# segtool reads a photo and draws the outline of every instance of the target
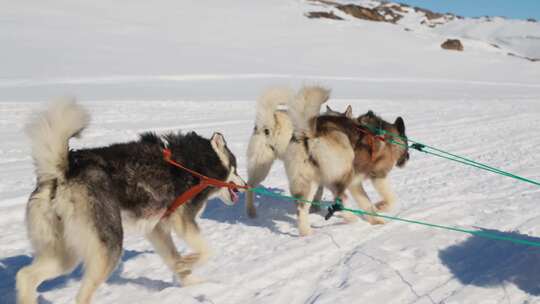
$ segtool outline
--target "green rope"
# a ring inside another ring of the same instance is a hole
[[[441,229],[459,232],[466,233],[486,238],[498,240],[507,241],[514,243],[532,246],[536,247],[540,247],[540,242],[537,242],[514,238],[495,234],[483,231],[473,230],[466,229],[457,227],[453,227],[435,224],[414,220],[406,219],[398,217],[384,215],[377,213],[356,209],[343,208],[343,210],[361,215],[365,215],[379,217],[392,220],[415,224]]]
[[[296,203],[305,203],[323,207],[332,207],[337,205],[339,209],[345,211],[361,215],[373,216],[391,220],[426,226],[433,228],[465,233],[485,238],[504,241],[536,247],[540,247],[540,242],[537,242],[509,237],[483,231],[473,230],[456,227],[446,226],[392,216],[385,215],[378,213],[365,211],[360,209],[352,209],[344,207],[339,200],[333,203],[317,201],[311,201],[290,196],[279,194],[262,187],[258,187],[247,190],[258,194],[277,198],[290,200]],[[540,186],[540,182],[510,173],[494,167],[427,145],[415,140],[398,135],[379,128],[364,126],[376,134],[384,134],[389,135],[394,138],[389,140],[390,143],[417,150],[424,153],[463,164],[476,168],[512,178],[525,182]],[[405,142],[411,142],[414,144],[410,146],[393,139],[399,139]]]
[[[370,127],[372,126],[364,126],[376,134],[385,134],[404,141],[408,141],[414,144],[410,146],[392,139],[389,140],[390,143],[417,150],[424,153],[442,158],[453,161],[473,167],[518,180],[538,186],[540,186],[540,182],[504,171],[500,169],[473,160],[465,157],[454,154],[432,146],[430,146],[410,138],[406,138],[379,128]]]
[[[315,201],[311,201],[303,199],[299,199],[294,197],[273,192],[263,187],[249,188],[248,190],[258,194],[292,201],[296,203],[305,203],[320,206],[329,207],[335,204],[339,204],[341,210],[357,214],[377,217],[414,224],[421,225],[433,228],[465,233],[485,238],[511,242],[517,244],[526,245],[540,248],[540,242],[537,242],[509,237],[483,231],[465,229],[463,228],[440,225],[414,220],[407,219],[394,216],[383,215],[383,214],[373,212],[369,212],[359,209],[352,209],[344,207],[340,202],[334,203]]]
[[[286,195],[278,194],[280,193],[275,193],[263,187],[256,187],[254,188],[249,188],[248,191],[271,197],[282,199],[285,199],[293,201],[297,203],[305,203],[321,207],[328,207],[333,205],[327,202],[317,201],[311,201]]]

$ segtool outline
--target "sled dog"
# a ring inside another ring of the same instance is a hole
[[[294,95],[294,91],[286,88],[273,88],[264,92],[259,98],[257,103],[255,125],[253,133],[250,138],[247,152],[248,186],[255,187],[262,183],[267,176],[273,164],[277,159],[283,160],[292,137],[293,133],[293,126],[287,110],[277,108],[281,105],[287,105],[289,101]],[[246,192],[246,213],[252,218],[256,217],[256,208],[254,204],[254,192]],[[325,115],[352,117],[352,108],[349,104],[345,112],[341,113],[332,109],[327,105]],[[322,198],[323,191],[323,187],[318,187],[313,200],[318,201]]]
[[[121,257],[124,230],[123,225],[133,225],[141,230],[165,263],[183,284],[195,283],[191,270],[194,264],[203,262],[208,256],[209,250],[201,235],[196,219],[210,197],[219,197],[227,204],[233,204],[237,194],[224,188],[207,188],[167,217],[162,216],[177,197],[199,182],[198,178],[165,162],[161,151],[166,148],[172,150],[172,159],[208,177],[245,185],[237,173],[235,157],[228,148],[222,135],[216,132],[209,141],[193,132],[185,134],[171,133],[161,136],[151,133],[144,133],[135,141],[96,148],[69,150],[69,139],[78,136],[89,123],[90,116],[81,106],[71,100],[63,100],[50,105],[48,110],[38,115],[26,129],[30,139],[37,180],[37,184],[27,203],[26,218],[28,235],[35,253],[33,263],[17,272],[16,281],[18,304],[36,303],[36,288],[44,281],[69,272],[82,262],[85,270],[76,299],[76,303],[90,303],[95,290],[108,278]],[[171,237],[171,230],[184,240],[195,253],[182,255],[176,250]]]
[[[385,211],[391,208],[396,199],[388,183],[387,176],[395,165],[404,166],[408,159],[404,120],[399,116],[393,124],[386,122],[371,111],[354,119],[341,116],[319,115],[320,107],[328,100],[330,91],[322,87],[312,86],[301,89],[295,98],[290,100],[288,111],[293,127],[293,135],[285,153],[284,162],[289,182],[290,194],[301,199],[312,200],[319,184],[331,190],[335,199],[346,200],[345,191],[348,189],[360,208],[367,211]],[[308,218],[309,205],[298,201],[298,224],[300,236],[312,234]],[[406,146],[392,144],[387,141],[374,140],[366,126],[375,127],[400,136],[392,139]],[[367,196],[362,184],[365,179],[370,179],[378,193],[384,199],[373,206]],[[367,220],[373,224],[380,224],[384,221],[368,215]],[[342,213],[346,220],[350,221],[352,214]]]

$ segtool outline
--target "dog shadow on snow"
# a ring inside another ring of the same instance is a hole
[[[461,243],[439,251],[439,257],[442,262],[462,284],[483,287],[497,287],[508,283],[512,283],[524,292],[534,296],[540,296],[540,273],[539,269],[540,261],[540,247],[536,247],[512,243],[507,241],[493,240],[474,235]],[[515,232],[504,232],[495,230],[481,229],[480,231],[504,237],[508,237],[540,243],[540,238],[526,235]]]
[[[15,278],[18,271],[32,262],[32,258],[27,255],[17,255],[19,256],[8,257],[0,260],[0,294],[2,299],[1,303],[10,304],[14,304],[16,301]],[[176,285],[172,282],[167,282],[160,280],[150,279],[145,277],[129,278],[122,277],[123,267],[123,263],[142,254],[153,253],[153,251],[141,251],[125,250],[118,266],[108,279],[107,284],[119,285],[130,284],[136,284],[148,289],[159,291]],[[62,288],[66,286],[69,281],[74,280],[81,281],[83,273],[82,266],[79,266],[70,274],[46,281],[41,284],[38,289],[40,293]],[[45,304],[52,303],[40,296],[39,301],[40,304]]]
[[[220,222],[235,224],[239,223],[250,226],[260,227],[264,227],[275,233],[293,235],[280,228],[281,223],[285,223],[290,226],[296,227],[296,204],[289,200],[255,194],[255,205],[257,209],[257,217],[253,219],[248,217],[245,210],[246,198],[245,193],[241,193],[238,202],[232,206],[224,206],[220,199],[213,199],[208,202],[206,209],[203,214],[202,218],[214,220]],[[275,194],[284,194],[284,190],[279,188],[266,188]]]

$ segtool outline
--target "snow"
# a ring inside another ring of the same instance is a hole
[[[540,23],[521,20],[508,20],[500,18],[482,18],[476,19],[454,20],[435,28],[434,31],[442,35],[457,37],[462,37],[467,39],[481,41],[496,45],[496,48],[501,48],[509,52],[527,57],[540,59]]]
[[[434,30],[406,32],[394,25],[355,20],[343,21],[308,19],[303,14],[313,9],[313,3],[290,0],[264,1],[232,0],[224,2],[163,1],[158,4],[145,1],[14,1],[0,0],[0,38],[2,49],[0,63],[0,223],[0,303],[15,303],[14,279],[16,271],[31,262],[31,250],[25,233],[24,214],[26,200],[35,183],[28,142],[22,131],[25,122],[53,96],[75,94],[93,115],[92,123],[81,139],[71,141],[72,148],[91,147],[134,139],[140,131],[194,130],[209,137],[214,131],[222,132],[239,161],[239,173],[245,177],[247,141],[252,130],[255,100],[263,88],[281,84],[296,86],[311,82],[332,87],[331,105],[339,110],[351,103],[356,115],[371,109],[389,119],[404,116],[409,137],[536,180],[540,180],[540,69],[537,63],[503,55],[476,38],[512,35],[521,30],[538,35],[531,29],[522,29],[520,21],[506,21],[504,29],[484,30],[466,18],[459,32],[473,31],[463,53],[440,50],[441,36]],[[210,202],[199,223],[213,250],[213,258],[194,272],[208,281],[199,285],[181,287],[145,240],[138,234],[127,235],[123,260],[108,281],[96,293],[95,303],[363,303],[540,303],[540,249],[397,222],[375,227],[363,221],[345,226],[337,217],[325,222],[322,214],[311,214],[314,236],[298,238],[293,203],[260,197],[258,201],[259,218],[253,220],[245,217],[243,198],[237,206],[227,207],[217,200]],[[540,242],[540,188],[528,184],[413,152],[406,169],[392,171],[391,179],[399,198],[397,207],[390,215],[471,229],[485,229]],[[72,303],[80,283],[81,269],[67,276],[42,284],[40,303]],[[288,193],[283,165],[276,163],[264,185],[278,192]],[[187,250],[181,241],[177,242],[180,251]],[[369,194],[376,200],[374,192],[369,186]],[[536,44],[526,50],[538,51]]]

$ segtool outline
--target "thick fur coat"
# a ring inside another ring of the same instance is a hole
[[[35,252],[33,264],[20,270],[17,275],[18,303],[36,303],[36,288],[43,281],[69,272],[81,262],[85,265],[85,272],[77,298],[76,303],[90,303],[92,296],[99,285],[105,281],[117,264],[122,252],[124,226],[134,226],[144,234],[167,265],[184,284],[192,282],[191,269],[194,264],[203,261],[208,255],[208,249],[200,234],[195,215],[201,212],[208,198],[219,195],[226,203],[232,203],[234,195],[225,189],[207,188],[168,217],[162,216],[177,197],[199,182],[198,178],[165,162],[163,158],[163,148],[171,149],[174,160],[209,177],[244,185],[236,170],[236,159],[227,147],[223,136],[217,133],[209,140],[194,133],[172,133],[162,136],[149,133],[142,134],[139,140],[102,147],[69,151],[69,138],[79,135],[89,122],[89,115],[81,106],[72,101],[65,100],[51,105],[47,111],[38,115],[28,127],[37,178],[37,185],[28,202],[26,217],[29,237]],[[171,237],[173,230],[196,252],[182,257],[177,251]]]
[[[289,111],[294,127],[293,135],[284,160],[291,194],[301,199],[312,200],[318,184],[330,189],[336,200],[347,201],[345,191],[348,189],[357,202],[361,209],[372,212],[389,210],[396,200],[388,182],[387,175],[396,164],[403,166],[408,158],[407,149],[399,145],[391,144],[388,140],[374,141],[373,136],[367,126],[369,124],[386,131],[401,136],[393,139],[406,145],[404,120],[399,117],[393,125],[370,112],[355,119],[342,116],[319,115],[320,107],[329,99],[329,91],[323,88],[316,87],[304,87],[290,103]],[[308,205],[299,201],[298,206],[298,225],[301,236],[311,234],[311,228],[308,221]],[[363,187],[363,181],[368,178],[371,180],[375,188],[384,199],[374,207],[371,203]],[[373,224],[380,224],[384,221],[368,215],[367,220]],[[354,221],[354,217],[348,213],[342,213],[347,221]]]

